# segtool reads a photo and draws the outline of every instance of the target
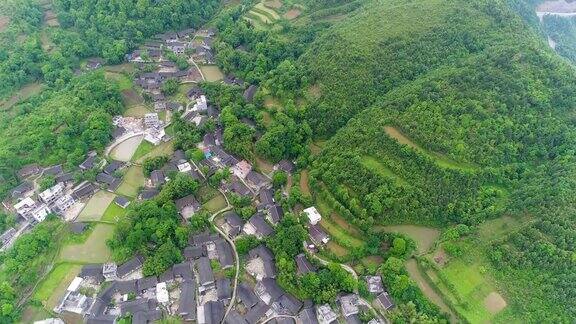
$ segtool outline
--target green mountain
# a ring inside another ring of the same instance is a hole
[[[535,221],[485,244],[481,255],[489,261],[490,271],[516,315],[502,314],[498,321],[509,320],[567,322],[576,317],[576,230],[573,206],[575,193],[574,152],[576,145],[574,110],[576,106],[576,70],[549,47],[530,4],[518,1],[481,0],[477,1],[445,0],[375,0],[367,2],[347,18],[339,22],[313,43],[301,60],[321,94],[308,111],[307,119],[317,135],[331,138],[315,162],[311,174],[315,189],[328,192],[363,226],[392,223],[415,223],[445,226],[452,224],[476,225],[503,215],[524,216]]]

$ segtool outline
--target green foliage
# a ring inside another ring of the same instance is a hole
[[[210,228],[210,224],[209,219],[211,215],[206,211],[200,211],[196,213],[195,213],[191,219],[189,220],[190,224],[189,226],[190,228],[191,233],[198,233],[203,232]]]
[[[293,158],[304,153],[307,149],[307,143],[312,133],[310,128],[306,123],[298,124],[292,119],[282,113],[278,113],[269,127],[267,131],[256,143],[256,152],[260,155],[273,162],[277,162],[284,158]]]
[[[162,85],[161,89],[162,93],[168,96],[175,94],[178,90],[179,86],[179,82],[177,80],[173,79],[170,79],[165,82]]]
[[[565,17],[554,15],[545,15],[543,18],[543,26],[546,33],[555,44],[555,49],[557,53],[565,57],[571,61],[576,63],[576,19],[573,17]]]
[[[293,259],[298,254],[302,252],[303,247],[302,243],[307,237],[307,233],[303,226],[299,223],[297,218],[289,214],[286,214],[277,226],[275,235],[266,239],[266,245],[273,251],[276,256],[283,256],[288,259]]]
[[[0,114],[0,166],[0,175],[4,180],[0,186],[0,196],[3,196],[10,187],[16,184],[15,170],[28,163],[35,162],[45,165],[66,162],[70,165],[77,165],[82,162],[87,152],[93,149],[102,150],[111,138],[111,116],[118,114],[122,111],[120,94],[116,86],[105,80],[103,73],[90,73],[75,78],[64,89],[57,91],[46,91],[40,95],[31,98],[25,102],[14,107],[17,115]]]
[[[286,173],[282,171],[275,171],[272,177],[272,183],[274,188],[280,188],[287,183],[287,179],[288,177]]]
[[[155,198],[159,204],[165,204],[171,201],[173,201],[195,193],[196,193],[199,187],[199,183],[195,180],[189,175],[181,173],[177,173],[176,176],[164,185],[159,195]]]
[[[143,164],[143,172],[146,177],[149,177],[152,171],[160,169],[163,166],[168,162],[169,158],[168,156],[158,156],[145,159],[145,160]]]
[[[121,218],[118,223],[113,236],[107,243],[113,253],[113,257],[116,261],[121,262],[126,260],[138,253],[142,254],[146,257],[144,265],[144,275],[158,275],[162,273],[174,264],[183,260],[180,250],[187,246],[188,230],[180,224],[180,218],[174,204],[170,201],[160,204],[159,200],[151,200],[138,204],[134,204],[125,217]]]
[[[250,250],[258,246],[261,242],[259,239],[252,235],[243,235],[235,240],[235,243],[237,251],[240,256],[246,255]]]
[[[350,273],[343,269],[339,264],[331,263],[325,268],[321,269],[315,273],[308,273],[301,277],[300,282],[301,288],[304,294],[318,304],[327,303],[331,303],[335,300],[338,293],[343,292],[352,292],[355,290],[357,283]]]

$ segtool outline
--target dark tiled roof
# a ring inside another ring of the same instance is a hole
[[[232,295],[231,281],[227,278],[220,278],[222,279],[217,279],[216,284],[218,300],[221,300],[230,299]]]
[[[270,180],[263,175],[259,173],[254,171],[250,171],[247,175],[246,177],[246,181],[256,186],[262,186],[268,183],[269,181]]]
[[[259,299],[258,298],[251,287],[244,283],[240,283],[237,288],[237,293],[238,297],[245,307],[250,308],[258,303]]]
[[[70,182],[74,180],[74,178],[73,174],[69,172],[70,173],[65,173],[60,175],[55,178],[55,180],[57,183]]]
[[[258,89],[259,88],[255,85],[251,85],[244,91],[243,95],[244,99],[248,102],[250,102],[253,100],[254,96]]]
[[[244,222],[237,213],[233,211],[229,211],[224,214],[224,218],[226,222],[232,226],[236,226],[241,227],[244,225]]]
[[[184,263],[175,264],[173,267],[173,272],[175,277],[180,277],[184,279],[192,279],[193,277],[192,267],[190,262],[182,262]]]
[[[41,172],[41,169],[39,165],[37,164],[30,164],[22,167],[18,172],[19,177],[21,178],[25,178],[31,175],[35,175]]]
[[[151,172],[150,177],[151,181],[154,186],[159,186],[165,183],[166,181],[164,172],[160,170],[155,170]]]
[[[271,296],[271,300],[274,301],[278,300],[284,293],[282,289],[278,284],[275,279],[269,278],[264,278],[260,283],[265,289],[267,293]]]
[[[314,272],[317,270],[316,269],[310,262],[306,257],[304,254],[300,254],[295,257],[295,259],[297,266],[297,274],[302,275],[310,272]]]
[[[196,300],[196,292],[194,282],[191,280],[185,280],[181,285],[181,290],[178,308],[178,314],[182,316],[187,320],[196,320],[196,306],[195,308],[196,303],[195,298]]]
[[[137,292],[136,281],[137,280],[130,280],[128,281],[116,281],[114,285],[115,289],[115,291],[119,292],[121,294],[127,294],[131,292],[135,293]]]
[[[116,198],[115,196],[114,202],[118,205],[123,208],[125,208],[129,205],[130,201],[126,198],[121,196],[117,196]]]
[[[269,236],[273,234],[274,232],[273,228],[265,221],[264,216],[260,213],[256,214],[250,218],[248,222],[254,226],[259,234],[263,236]]]
[[[223,303],[220,302],[210,301],[206,303],[205,302],[204,309],[205,323],[208,324],[219,324],[222,322],[225,312]]]
[[[275,224],[279,223],[282,218],[284,214],[284,212],[281,206],[277,205],[273,205],[269,206],[267,211],[270,218],[273,224]]]
[[[299,312],[302,307],[303,303],[290,294],[286,293],[280,297],[278,301],[283,308],[291,315],[295,315]]]
[[[127,314],[127,313],[134,314],[137,312],[147,312],[156,308],[155,300],[143,298],[139,298],[141,299],[136,299],[131,301],[127,301],[120,304],[120,309],[123,316]]]
[[[88,265],[84,265],[79,275],[78,276],[84,279],[93,278],[97,280],[99,282],[103,281],[104,279],[102,272],[102,264],[92,264]]]
[[[353,315],[352,315],[345,317],[345,320],[347,324],[362,324],[362,322],[359,317],[355,314]]]
[[[318,324],[317,316],[316,315],[314,306],[311,307],[302,309],[298,316],[298,317],[302,324]]]
[[[144,200],[148,200],[153,198],[159,194],[159,191],[155,189],[151,189],[147,190],[143,190],[140,195],[141,199]]]
[[[104,171],[104,173],[111,175],[119,169],[124,165],[124,163],[119,161],[113,160],[109,163],[107,164],[103,171]]]
[[[392,301],[387,292],[384,292],[379,295],[378,296],[377,298],[381,305],[387,310],[393,307],[394,307],[394,305]]]
[[[167,270],[158,277],[158,282],[165,282],[169,281],[174,280],[174,275],[173,268],[170,268]]]
[[[143,264],[144,259],[140,256],[137,256],[133,258],[124,263],[117,268],[117,275],[120,279],[121,278],[141,268]]]
[[[184,249],[183,254],[187,260],[191,260],[196,259],[200,257],[205,256],[204,253],[204,249],[200,246],[188,246]]]
[[[84,170],[88,170],[93,168],[95,164],[96,158],[96,156],[95,155],[91,155],[79,165],[80,168]]]
[[[236,310],[232,309],[225,318],[224,323],[229,324],[248,324],[248,323]]]
[[[90,316],[86,318],[86,324],[112,324],[116,322],[116,316],[112,315],[101,315],[97,316]]]
[[[210,260],[206,257],[202,257],[198,259],[197,264],[198,268],[199,280],[200,284],[203,285],[208,284],[214,281],[213,271],[210,264]]]
[[[15,197],[20,196],[29,191],[33,189],[33,188],[30,182],[23,182],[12,190],[12,196]]]
[[[187,196],[179,199],[175,201],[176,206],[179,212],[180,211],[181,212],[184,208],[188,207],[192,207],[195,209],[197,209],[201,207],[200,203],[197,200],[193,194],[191,194]]]
[[[73,191],[72,195],[74,199],[81,199],[90,195],[95,191],[95,188],[93,184],[92,183],[88,183]]]
[[[261,319],[266,313],[270,308],[269,306],[262,302],[259,302],[257,305],[252,308],[246,313],[245,318],[248,323],[257,323],[259,319]]]
[[[260,257],[264,260],[274,260],[274,255],[270,249],[269,249],[265,246],[261,244],[255,248],[249,251],[249,254],[250,258]]]
[[[158,282],[157,277],[153,276],[152,277],[148,277],[142,278],[137,280],[137,287],[138,291],[142,291],[147,290],[154,287],[155,288]]]
[[[240,181],[235,179],[236,180],[232,180],[232,182],[228,184],[228,190],[238,195],[243,196],[249,196],[253,195],[249,188]]]
[[[111,190],[115,190],[120,185],[121,181],[121,179],[115,177],[109,174],[103,173],[99,173],[96,178],[96,181],[107,186],[107,188]]]
[[[292,173],[295,169],[295,167],[294,163],[288,160],[282,160],[278,163],[278,167],[279,169],[288,173]]]
[[[56,166],[49,167],[44,170],[43,174],[44,176],[49,175],[55,176],[59,174],[63,173],[63,169],[61,165],[54,165]]]
[[[87,224],[82,222],[75,222],[70,224],[70,230],[72,233],[79,234],[83,232],[84,232],[85,228],[86,228]]]
[[[274,204],[274,194],[272,189],[268,188],[262,188],[259,192],[259,200],[261,204],[265,205],[265,206]]]
[[[234,265],[234,258],[232,249],[227,241],[221,239],[215,242],[218,255],[218,259],[220,264],[222,268],[225,268],[230,267]]]

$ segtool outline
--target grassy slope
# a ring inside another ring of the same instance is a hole
[[[574,70],[553,54],[535,30],[498,0],[473,2],[433,0],[423,1],[391,1],[370,1],[354,16],[339,23],[310,48],[303,60],[323,95],[310,110],[309,120],[319,135],[337,134],[327,145],[315,165],[315,175],[332,189],[352,188],[360,198],[381,191],[381,202],[387,203],[384,222],[405,221],[428,223],[437,221],[476,222],[486,216],[475,217],[498,205],[492,216],[500,215],[506,206],[507,192],[502,193],[502,199],[473,211],[473,206],[488,200],[479,192],[492,185],[492,172],[508,172],[526,161],[545,165],[564,178],[572,172],[561,169],[554,157],[568,153],[567,148],[575,144],[571,125],[573,116]],[[523,271],[506,269],[507,275],[496,275],[510,305],[520,311],[513,314],[533,321],[535,312],[567,318],[568,301],[532,303],[537,299],[546,301],[551,291],[549,276],[552,272],[542,272],[535,284],[547,289],[528,289],[527,280],[537,267]],[[543,176],[544,172],[535,172],[520,181],[514,180],[507,183],[506,190],[511,189],[511,204],[526,207],[535,200],[522,190],[522,184],[544,188],[561,187],[548,176],[537,180],[533,175]],[[420,147],[400,146],[385,135],[385,127],[393,126]],[[394,175],[405,180],[407,189],[393,184]],[[510,316],[503,316],[500,321],[510,320]]]

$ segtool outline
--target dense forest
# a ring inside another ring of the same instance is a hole
[[[534,26],[534,9],[527,3],[486,0],[482,1],[408,1],[370,2],[314,41],[297,62],[310,75],[308,83],[319,89],[320,97],[307,107],[306,118],[317,138],[332,137],[313,164],[312,184],[316,190],[327,190],[340,206],[340,212],[351,217],[363,229],[378,223],[417,223],[441,226],[457,223],[475,225],[506,213],[522,214],[528,211],[540,220],[516,234],[492,243],[489,254],[495,268],[495,275],[507,290],[511,303],[528,322],[549,317],[563,323],[576,316],[571,300],[575,300],[573,244],[574,232],[571,220],[573,216],[574,164],[573,150],[575,138],[573,112],[576,89],[574,68],[550,49],[540,29]]]

